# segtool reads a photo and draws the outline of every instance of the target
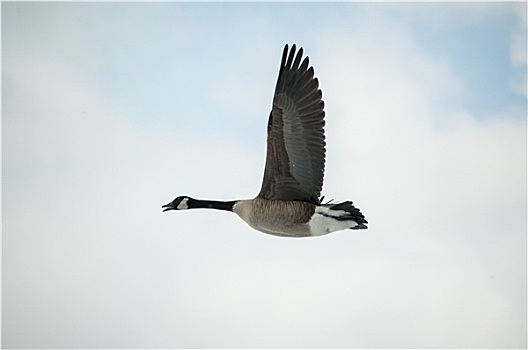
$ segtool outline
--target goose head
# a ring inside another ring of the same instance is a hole
[[[190,197],[186,196],[178,196],[171,202],[167,204],[162,206],[164,213],[165,211],[174,210],[184,210],[189,209],[188,200],[189,202]]]

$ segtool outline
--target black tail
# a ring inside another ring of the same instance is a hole
[[[334,210],[340,210],[344,211],[350,215],[345,215],[335,219],[342,220],[353,220],[359,224],[351,229],[365,229],[369,228],[364,224],[368,224],[368,222],[364,216],[358,208],[354,207],[352,201],[347,201],[336,204],[329,202],[325,204],[322,204],[322,206],[327,207]]]

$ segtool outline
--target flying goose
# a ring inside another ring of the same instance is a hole
[[[267,128],[267,154],[263,180],[260,192],[254,199],[226,201],[200,200],[185,196],[179,196],[170,203],[162,206],[163,211],[203,208],[231,211],[235,213],[254,229],[273,235],[287,237],[297,237],[318,236],[345,229],[367,229],[367,222],[363,214],[350,201],[321,204],[324,197],[320,197],[323,182],[325,161],[324,104],[318,82],[307,56],[302,61],[303,51],[301,47],[297,53],[295,43],[289,51],[286,43],[283,53],[271,111]]]

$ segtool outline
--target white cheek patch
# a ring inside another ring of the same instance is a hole
[[[178,205],[176,209],[180,210],[184,210],[189,209],[187,202],[189,200],[186,198],[184,198]]]

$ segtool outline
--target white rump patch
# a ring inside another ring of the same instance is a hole
[[[344,230],[349,229],[358,225],[358,223],[353,220],[338,220],[336,219],[343,216],[350,215],[348,213],[342,210],[335,210],[320,206],[316,207],[316,211],[308,223],[310,227],[310,229],[312,236],[318,236],[327,234],[336,231]]]

